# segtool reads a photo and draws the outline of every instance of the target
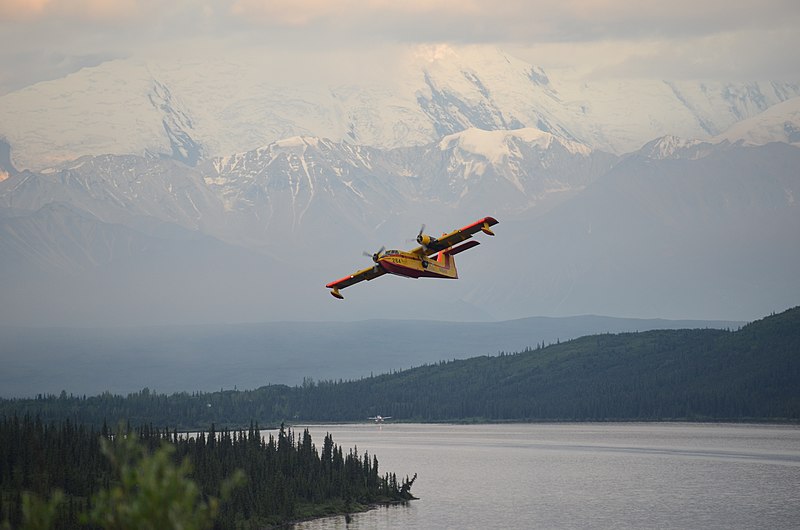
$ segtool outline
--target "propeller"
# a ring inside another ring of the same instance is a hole
[[[363,254],[364,255],[371,258],[376,264],[385,250],[385,246],[382,246],[378,251],[373,254],[367,253],[369,252],[364,251]]]
[[[424,234],[425,226],[427,225],[423,224],[422,225],[419,232],[416,238],[417,243],[427,250],[430,244],[437,241],[437,239],[431,236]]]
[[[416,241],[420,244],[422,244],[423,240],[423,233],[426,226],[424,223],[423,223],[416,238]]]

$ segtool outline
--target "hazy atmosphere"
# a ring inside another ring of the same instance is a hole
[[[639,77],[659,79],[800,79],[795,50],[800,22],[800,6],[790,0],[703,1],[568,1],[564,2],[516,1],[507,2],[436,0],[398,2],[378,1],[192,1],[178,0],[167,5],[153,0],[4,0],[0,6],[0,29],[3,35],[3,49],[0,53],[0,95],[40,81],[60,78],[74,71],[114,59],[147,56],[196,55],[241,49],[261,49],[265,55],[278,55],[288,83],[295,77],[322,74],[335,76],[380,67],[388,54],[405,45],[438,43],[498,45],[521,59],[547,69],[566,69],[585,77]]]
[[[800,65],[796,56],[800,11],[796,2],[467,2],[187,1],[5,0],[0,5],[0,232],[0,320],[5,326],[86,328],[387,319],[465,322],[587,315],[633,318],[744,322],[795,306],[800,298],[800,210]],[[422,224],[435,237],[488,216],[497,218],[496,237],[474,234],[479,247],[458,256],[458,280],[407,279],[392,275],[346,288],[344,301],[333,299],[323,286],[373,264],[370,255],[381,249],[411,249]],[[535,344],[551,335],[539,329],[526,340]]]
[[[0,528],[290,528],[294,530],[426,528],[797,528],[800,515],[800,16],[799,0],[533,0],[0,0]]]

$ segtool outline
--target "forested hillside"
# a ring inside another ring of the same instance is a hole
[[[547,346],[540,345],[518,353],[451,361],[353,381],[307,381],[300,387],[273,385],[249,391],[162,395],[146,390],[124,397],[107,394],[95,397],[45,396],[31,400],[7,400],[0,402],[0,412],[37,415],[48,420],[68,418],[97,425],[122,419],[137,424],[148,422],[187,428],[215,422],[219,425],[247,425],[252,420],[267,423],[318,421],[362,421],[376,413],[407,421],[609,420],[762,420],[795,421],[800,419],[800,307],[751,323],[736,331],[702,329],[595,335]],[[409,347],[424,347],[409,337]]]

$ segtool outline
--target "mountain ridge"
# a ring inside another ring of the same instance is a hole
[[[203,393],[158,394],[148,387],[124,397],[109,393],[81,399],[65,392],[39,395],[36,399],[0,400],[0,407],[10,412],[39,416],[46,420],[78,416],[85,422],[98,425],[109,420],[109,414],[138,418],[144,422],[179,425],[189,429],[205,424],[242,426],[253,422],[310,421],[358,421],[382,413],[398,421],[754,421],[795,422],[800,416],[798,340],[800,308],[794,308],[759,319],[735,330],[705,329],[677,329],[597,334],[522,350],[428,363],[414,368],[346,380],[304,378],[301,385],[270,384],[251,390],[225,390]]]
[[[270,80],[269,59],[255,55],[208,57],[202,61],[136,58],[111,61],[73,73],[62,79],[40,83],[0,97],[0,134],[13,146],[13,160],[17,168],[38,170],[82,155],[133,154],[175,158],[193,165],[204,159],[252,149],[295,135],[313,135],[337,141],[386,148],[428,144],[441,137],[474,127],[490,130],[536,128],[616,154],[632,151],[662,133],[701,138],[719,134],[736,122],[756,115],[773,105],[800,94],[800,85],[786,82],[668,82],[639,80],[578,82],[557,77],[495,48],[475,46],[446,46],[433,55],[410,47],[396,60],[383,66],[388,70],[382,79],[324,81],[287,87]]]
[[[790,142],[800,125],[798,87],[789,83],[638,82],[611,92],[609,84],[577,89],[566,81],[494,49],[445,47],[403,59],[367,88],[354,82],[299,88],[291,93],[264,79],[265,69],[242,71],[237,94],[217,100],[207,95],[225,94],[234,73],[254,57],[219,65],[218,75],[201,79],[198,69],[220,58],[184,65],[132,60],[116,61],[0,98],[0,111],[21,118],[31,107],[4,105],[64,90],[62,112],[86,111],[79,103],[101,91],[98,107],[85,114],[87,132],[99,132],[97,144],[66,134],[64,151],[52,150],[54,159],[67,158],[68,143],[78,141],[89,153],[36,170],[17,170],[13,160],[20,146],[44,146],[61,125],[20,129],[0,144],[0,199],[1,295],[26,306],[25,315],[74,323],[74,314],[92,315],[90,322],[109,324],[112,314],[127,323],[184,322],[183,311],[203,321],[225,320],[405,318],[510,319],[533,313],[558,315],[596,313],[655,317],[743,319],[792,305],[800,295],[792,270],[800,266],[794,232],[800,225],[795,197],[800,196],[798,148]],[[355,289],[344,305],[318,304],[325,283],[364,266],[360,256],[386,245],[399,247],[425,224],[433,236],[489,214],[500,220],[500,236],[459,259],[460,282],[414,282],[391,277]],[[597,148],[634,134],[647,139],[623,155]],[[90,154],[93,149],[111,149],[120,138],[132,143],[115,154]],[[20,323],[21,312],[0,304],[0,318]],[[107,109],[114,114],[96,130],[92,122]],[[49,204],[68,205],[72,210],[42,212]],[[108,260],[109,249],[131,260]],[[165,250],[172,244],[192,259]],[[61,120],[44,108],[36,115]],[[735,122],[726,135],[709,136]],[[131,115],[142,120],[129,128]],[[181,309],[182,297],[193,302]]]
[[[19,327],[0,326],[0,357],[8,359],[0,381],[5,397],[53,393],[63,390],[74,393],[100,394],[106,390],[117,393],[135,392],[146,386],[163,391],[212,391],[221,388],[255,388],[266,383],[296,385],[308,377],[315,379],[357,378],[446,360],[516,351],[597,333],[633,332],[654,329],[696,328],[736,329],[745,323],[740,321],[705,321],[621,318],[585,315],[569,317],[531,317],[499,322],[461,322],[377,319],[347,322],[283,322],[101,328],[71,327],[67,328]],[[409,349],[410,342],[427,344],[425,348]]]
[[[791,268],[800,263],[796,246],[787,244],[800,229],[800,214],[793,199],[800,195],[800,149],[784,142],[757,146],[722,141],[716,144],[665,136],[624,157],[578,148],[546,133],[527,130],[506,132],[469,130],[421,147],[384,150],[303,136],[191,167],[170,159],[123,156],[84,157],[39,173],[23,171],[0,182],[0,208],[7,227],[52,202],[65,203],[104,224],[124,226],[146,237],[177,246],[220,267],[218,273],[186,260],[167,261],[168,253],[142,253],[141,270],[160,271],[174,280],[172,286],[147,280],[126,264],[106,261],[100,252],[84,273],[86,292],[109,290],[91,279],[93,275],[144,286],[137,293],[113,299],[134,322],[144,323],[142,315],[170,319],[169,313],[145,308],[147,291],[155,302],[175,288],[174,302],[192,292],[191,315],[206,305],[204,322],[223,307],[233,320],[268,319],[359,319],[379,311],[391,318],[482,315],[490,319],[509,319],[533,313],[558,315],[592,313],[680,318],[749,318],[756,307],[762,312],[789,306],[799,295]],[[465,256],[458,285],[391,278],[353,289],[358,295],[337,306],[314,303],[326,283],[361,266],[360,254],[387,245],[400,245],[426,222],[433,234],[487,215],[499,218],[501,236]],[[25,269],[24,264],[10,264],[11,256],[58,255],[60,241],[81,241],[87,256],[92,256],[94,227],[77,235],[75,224],[46,223],[41,222],[33,254],[6,231],[0,242],[7,250],[0,257],[7,271]],[[63,302],[42,290],[48,282],[34,282],[29,291],[48,303],[41,314],[56,315]],[[8,272],[3,281],[15,293],[25,285]],[[199,295],[225,285],[224,295],[206,299]],[[180,272],[177,266],[206,271],[207,278]],[[183,244],[187,233],[212,238]],[[2,317],[19,321],[10,307]],[[79,300],[87,295],[76,292],[68,295]],[[96,315],[104,323],[110,313]],[[160,286],[157,293],[147,283]]]

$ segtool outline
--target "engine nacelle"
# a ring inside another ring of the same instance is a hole
[[[428,247],[431,243],[433,243],[437,241],[437,239],[431,236],[424,234],[420,234],[416,239],[418,243],[424,247]]]

